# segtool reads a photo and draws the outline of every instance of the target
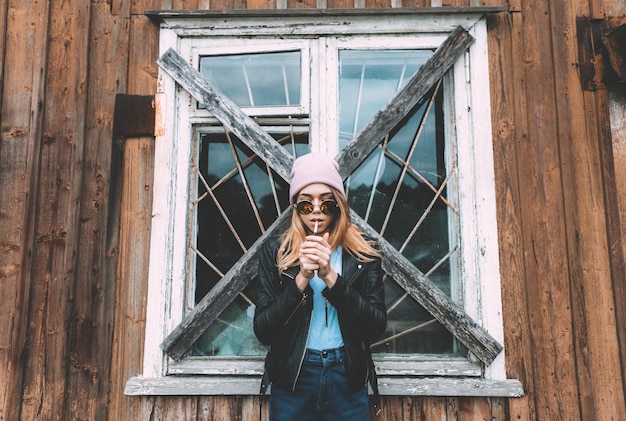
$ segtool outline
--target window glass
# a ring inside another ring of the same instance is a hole
[[[222,92],[240,107],[284,106],[300,104],[301,80],[300,51],[287,52],[244,54],[221,56],[204,56],[200,58],[200,72]]]
[[[341,150],[353,137],[380,109],[384,107],[393,94],[421,67],[432,54],[431,50],[339,50],[339,118],[340,122],[339,145]]]

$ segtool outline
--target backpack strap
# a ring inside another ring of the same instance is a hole
[[[268,366],[269,352],[266,356],[264,364],[264,372],[262,378],[260,387],[260,391],[259,393],[261,397],[265,396],[265,395],[270,384],[270,380],[268,372]]]
[[[371,389],[372,387],[373,395],[371,399],[371,402],[375,410],[375,415],[378,416],[381,411],[381,402],[378,386],[378,381],[377,376],[374,365],[371,363],[370,370],[369,382]]]
[[[372,390],[373,394],[370,400],[372,405],[374,408],[376,417],[380,414],[381,410],[381,402],[379,390],[378,385],[378,380],[377,375],[373,361],[371,351],[369,346],[365,346],[365,351],[366,349],[369,368],[369,384]]]
[[[269,386],[271,382],[270,381],[267,367],[268,363],[266,358],[264,368],[264,372],[261,381],[260,389],[259,394],[259,420],[262,420],[263,408],[263,404],[266,399],[266,394]]]

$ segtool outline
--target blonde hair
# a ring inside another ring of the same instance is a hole
[[[349,206],[345,197],[332,187],[329,186],[337,203],[339,208],[339,212],[336,216],[330,228],[328,241],[333,251],[341,244],[344,250],[356,257],[360,261],[367,262],[371,261],[380,256],[380,252],[374,247],[375,242],[365,239],[361,230],[351,222],[349,212]],[[299,259],[299,250],[306,237],[305,225],[296,211],[292,211],[291,226],[280,236],[280,246],[277,255],[277,266],[280,273],[289,267],[296,265]]]

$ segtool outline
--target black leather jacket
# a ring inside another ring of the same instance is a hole
[[[278,239],[269,239],[260,252],[254,331],[259,340],[270,347],[266,360],[266,370],[260,393],[264,394],[270,382],[286,390],[294,390],[301,368],[305,353],[313,306],[313,290],[309,285],[302,293],[294,282],[300,266],[290,267],[279,276],[276,264]],[[370,262],[361,262],[344,250],[342,261],[342,272],[332,289],[323,289],[323,295],[336,309],[347,355],[345,364],[352,389],[364,387],[369,381],[377,395],[375,376],[369,344],[382,335],[386,328],[386,313],[380,259]]]

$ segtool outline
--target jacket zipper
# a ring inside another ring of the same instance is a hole
[[[298,370],[294,379],[294,381],[292,387],[292,392],[295,392],[296,384],[302,369],[303,362],[306,354],[307,344],[308,346],[308,340],[310,329],[312,322],[312,317],[310,317],[308,330],[307,331],[305,346],[303,351],[302,354]]]
[[[312,317],[310,317],[308,330],[306,336],[306,340],[304,349],[301,357],[300,362],[292,387],[292,391],[295,391],[297,380],[301,372],[303,363],[306,353],[308,342],[308,335],[312,322]],[[289,323],[299,308],[305,303],[308,296],[307,292],[302,292],[302,296],[300,301],[289,317],[285,323],[285,325]],[[288,273],[283,272],[284,275],[292,280],[295,280],[295,276],[292,276]]]
[[[306,293],[307,292],[302,292],[302,296],[300,301],[298,304],[292,312],[286,321],[284,325],[287,325],[291,320],[295,314],[298,309],[303,305],[306,300],[308,296]]]
[[[302,292],[302,296],[300,301],[298,304],[292,312],[284,324],[285,325],[287,325],[291,320],[295,314],[296,312],[304,302],[306,300],[307,296],[306,292]],[[295,275],[292,276],[291,274],[287,272],[283,272],[283,276],[288,277],[291,281],[295,281]],[[283,282],[282,278],[282,276],[280,281],[282,285]]]

